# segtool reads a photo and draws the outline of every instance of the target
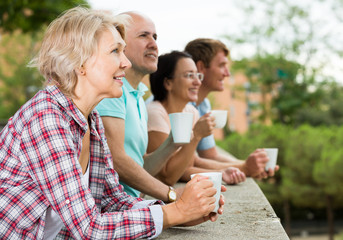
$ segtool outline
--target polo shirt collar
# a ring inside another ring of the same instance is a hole
[[[148,91],[148,87],[144,84],[140,82],[137,88],[138,89],[134,89],[131,85],[127,80],[125,77],[123,80],[123,84],[126,88],[128,91],[129,92],[137,98],[135,99],[138,99],[143,96],[144,96],[145,92]]]

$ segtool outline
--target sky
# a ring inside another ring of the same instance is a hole
[[[231,59],[236,60],[251,55],[255,50],[248,46],[241,48],[229,45],[233,44],[227,40],[223,35],[238,33],[245,27],[249,27],[249,22],[256,20],[253,18],[247,19],[247,17],[238,6],[234,4],[235,0],[135,0],[88,0],[92,8],[96,9],[109,10],[116,14],[126,11],[136,11],[144,13],[154,21],[158,36],[157,42],[159,49],[159,54],[167,53],[173,50],[183,50],[186,44],[193,39],[200,37],[213,38],[221,40],[227,45],[231,52]],[[325,34],[335,32],[337,39],[332,43],[342,45],[343,39],[343,23],[337,26],[330,20],[332,13],[328,11],[327,3],[335,0],[327,0],[322,2],[309,0],[286,0],[304,6],[313,13],[313,17],[319,20],[325,20],[322,25],[316,33]],[[324,69],[324,73],[343,83],[343,59],[328,55],[327,65]],[[259,11],[256,21],[264,19],[264,11]],[[326,53],[324,48],[322,56],[319,53],[318,60],[323,59]],[[287,37],[287,32],[285,29],[285,37]],[[316,59],[314,59],[313,64],[316,64]]]
[[[104,9],[111,10],[116,13],[127,11],[138,11],[144,13],[154,21],[158,36],[158,45],[160,54],[168,52],[172,50],[183,50],[186,44],[190,41],[196,38],[201,37],[215,38],[222,39],[221,36],[226,32],[226,28],[230,27],[230,22],[224,20],[229,16],[232,5],[230,0],[211,0],[205,1],[197,0],[170,0],[166,1],[162,0],[127,0],[123,1],[113,0],[89,0],[91,7],[97,9]]]

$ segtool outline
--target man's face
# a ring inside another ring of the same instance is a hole
[[[131,62],[132,66],[131,70],[138,74],[142,74],[143,75],[152,73],[157,70],[158,52],[158,48],[156,42],[157,36],[155,26],[153,22],[149,19],[145,17],[135,14],[131,15],[133,21],[130,26],[127,30],[126,37],[126,46],[125,53],[128,58]]]
[[[202,87],[206,87],[207,88],[211,91],[223,91],[224,89],[224,82],[225,78],[229,77],[230,73],[228,67],[228,59],[224,52],[223,51],[219,51],[212,60],[209,67],[204,69],[204,79],[202,83]]]

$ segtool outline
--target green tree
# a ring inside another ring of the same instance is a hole
[[[290,124],[294,123],[297,111],[301,109],[316,107],[322,95],[320,89],[323,84],[318,84],[331,81],[342,74],[335,74],[327,69],[338,69],[337,63],[343,56],[343,47],[335,42],[341,42],[343,37],[339,32],[343,25],[343,19],[339,16],[337,8],[342,6],[342,1],[338,0],[323,1],[319,0],[309,1],[265,0],[256,0],[240,1],[234,1],[238,6],[237,10],[243,15],[244,23],[239,24],[239,30],[234,32],[235,28],[229,28],[229,32],[225,36],[232,47],[232,59],[242,59],[240,63],[234,64],[233,68],[243,69],[248,76],[252,86],[256,85],[255,90],[262,93],[262,97],[272,93],[274,98],[271,107],[268,102],[262,102],[262,120],[271,117],[277,122]],[[319,18],[314,15],[315,7],[320,8],[326,14],[321,14]]]
[[[343,101],[343,87],[340,83],[332,82],[321,86],[319,89],[321,97],[317,99],[314,99],[318,102],[310,108],[306,108],[298,109],[295,118],[295,124],[298,125],[305,123],[309,124],[313,126],[326,125],[335,125],[339,126],[343,124],[343,110],[341,106]]]
[[[39,42],[43,35],[42,33],[47,25],[49,23],[67,9],[80,5],[90,7],[85,0],[61,1],[47,0],[41,1],[35,0],[31,1],[23,0],[5,0],[0,2],[0,95],[0,119],[6,120],[16,112],[20,106],[33,96],[42,86],[42,78],[35,69],[26,68],[27,64],[37,51]]]
[[[241,1],[237,0],[233,2],[237,5],[236,11],[243,15],[238,32],[235,28],[229,28],[225,36],[233,47],[232,52],[235,58],[272,55],[281,56],[289,61],[298,63],[305,68],[298,77],[298,81],[304,81],[319,77],[322,80],[323,75],[333,76],[328,73],[321,72],[336,63],[333,59],[343,58],[343,46],[334,43],[343,41],[343,37],[340,33],[343,25],[343,20],[340,13],[343,7],[342,0],[306,0],[300,1],[278,0],[253,0]],[[317,9],[321,9],[321,14],[317,14]]]
[[[31,32],[40,31],[42,26],[48,24],[65,10],[74,7],[78,5],[89,7],[89,6],[86,0],[62,0],[58,1],[54,0],[2,0],[0,3],[0,29],[4,32],[13,32],[16,30],[20,29],[24,32]]]
[[[325,131],[321,131],[321,135],[328,139],[327,143],[323,146],[320,158],[314,165],[313,178],[319,185],[323,190],[325,194],[325,201],[327,210],[328,230],[331,239],[333,239],[334,233],[334,207],[343,207],[343,188],[341,183],[343,182],[343,174],[341,170],[343,167],[343,151],[342,147],[343,143],[343,128],[333,127]]]
[[[23,105],[28,99],[32,97],[35,93],[42,85],[42,78],[36,69],[28,68],[26,65],[32,56],[35,49],[37,49],[37,44],[31,34],[24,34],[19,31],[11,34],[5,34],[2,36],[0,48],[1,53],[0,56],[0,119],[7,119],[15,113],[21,105]],[[37,38],[38,34],[36,34]]]
[[[301,208],[301,207],[306,208],[307,207],[319,209],[326,207],[325,194],[323,190],[313,177],[314,166],[320,158],[324,146],[328,144],[327,134],[325,134],[326,128],[314,128],[308,125],[304,125],[290,132],[287,138],[287,143],[284,158],[284,166],[280,169],[282,180],[280,188],[280,192],[284,198],[290,199],[294,206]]]
[[[273,121],[287,124],[293,123],[298,110],[303,108],[312,107],[316,104],[321,96],[320,87],[315,91],[310,92],[308,89],[314,83],[302,82],[298,82],[297,77],[303,68],[299,63],[286,60],[283,56],[268,55],[264,56],[256,56],[250,59],[244,59],[233,63],[232,70],[236,72],[243,71],[250,81],[250,87],[248,91],[261,93],[262,101],[254,107],[261,110],[260,121],[263,123],[269,120],[275,120]]]
[[[343,207],[343,188],[341,184],[343,177],[341,170],[343,166],[343,153],[340,149],[343,144],[343,127],[331,126],[312,127],[306,124],[294,129],[289,126],[275,124],[271,126],[253,125],[248,132],[242,135],[236,134],[231,134],[222,141],[218,141],[218,145],[239,158],[244,159],[256,148],[271,147],[275,147],[279,148],[278,163],[280,167],[280,171],[276,173],[275,177],[260,181],[258,183],[273,207],[277,209],[279,214],[282,206],[286,232],[290,234],[291,206],[298,208],[304,208],[321,209],[326,208],[330,231],[333,232],[333,213],[334,207]]]

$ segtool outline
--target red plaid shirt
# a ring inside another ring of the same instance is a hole
[[[1,133],[0,150],[0,239],[42,239],[45,226],[45,217],[47,208],[51,207],[61,218],[65,226],[56,237],[63,239],[127,239],[151,237],[156,233],[156,226],[151,213],[151,207],[132,210],[132,206],[142,200],[130,196],[123,192],[122,187],[118,181],[118,175],[113,169],[110,151],[106,142],[103,125],[96,111],[91,112],[90,176],[88,188],[83,177],[81,167],[78,161],[80,155],[82,139],[87,129],[87,121],[71,100],[65,97],[56,86],[50,86],[39,92],[29,101],[11,118]]]

